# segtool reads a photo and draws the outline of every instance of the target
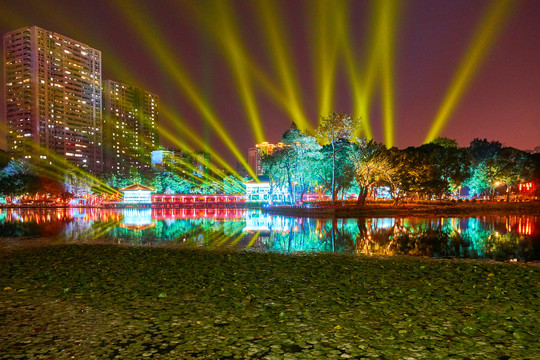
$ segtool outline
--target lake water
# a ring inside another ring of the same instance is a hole
[[[354,254],[388,255],[401,254],[427,256],[529,261],[540,260],[540,216],[521,215],[466,217],[398,217],[347,219],[319,219],[269,215],[258,210],[234,209],[113,209],[74,208],[70,209],[0,209],[0,249],[7,250],[23,246],[34,246],[71,243],[104,243],[180,247],[193,247],[209,249],[229,249],[287,253],[298,252],[334,252]]]

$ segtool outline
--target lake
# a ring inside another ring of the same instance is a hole
[[[492,215],[469,217],[446,217],[428,216],[343,219],[319,219],[272,215],[253,209],[193,209],[114,209],[72,208],[68,209],[0,209],[0,249],[7,250],[23,246],[38,246],[55,244],[96,243],[199,248],[289,253],[298,252],[328,252],[375,255],[406,255],[522,261],[540,261],[540,215]]]

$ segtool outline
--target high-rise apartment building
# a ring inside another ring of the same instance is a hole
[[[151,167],[151,152],[158,149],[158,119],[159,97],[131,84],[109,80],[105,80],[104,85],[103,129],[104,139],[103,149],[105,165],[104,170],[126,173],[132,168],[140,170]]]
[[[33,26],[19,29],[5,34],[3,39],[5,112],[7,129],[7,140],[8,150],[13,157],[49,159],[53,153],[75,163],[86,170],[98,173],[102,171],[103,163],[101,147],[102,141],[102,132],[101,52],[82,43],[62,35]]]

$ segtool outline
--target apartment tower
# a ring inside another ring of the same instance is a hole
[[[101,148],[102,134],[101,52],[85,44],[54,32],[34,26],[19,29],[5,34],[3,39],[5,112],[6,117],[8,150],[13,157],[18,158],[53,160],[54,155],[62,157],[91,172],[98,173],[102,171],[103,163]]]
[[[127,174],[131,168],[142,170],[152,167],[151,152],[158,149],[158,117],[159,97],[132,84],[108,80],[104,83],[104,101],[103,114],[104,124],[103,128],[104,136],[104,145],[103,149],[105,165],[104,170]]]

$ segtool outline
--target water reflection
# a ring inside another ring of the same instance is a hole
[[[27,243],[33,239],[53,239],[65,242],[99,242],[218,248],[254,249],[260,251],[289,252],[329,251],[350,253],[387,255],[400,254],[445,257],[536,260],[540,260],[540,216],[505,216],[457,217],[450,218],[432,217],[368,218],[352,219],[320,219],[287,217],[266,214],[256,210],[217,208],[198,209],[194,208],[178,209],[130,209],[114,210],[78,209],[1,209],[0,214],[0,239],[17,239],[19,244]]]

